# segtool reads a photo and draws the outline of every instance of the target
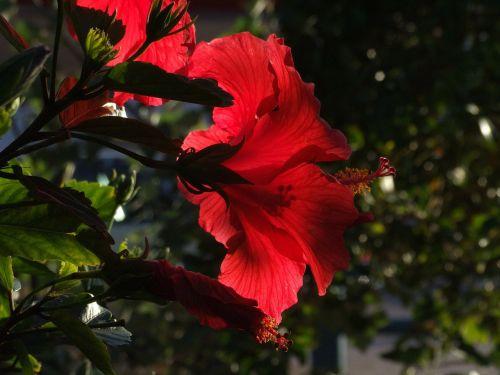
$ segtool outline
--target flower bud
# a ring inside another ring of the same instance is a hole
[[[194,22],[190,22],[173,30],[177,27],[187,11],[188,6],[181,6],[174,10],[174,3],[173,2],[164,7],[163,6],[163,0],[154,0],[151,5],[148,17],[146,29],[147,40],[152,43],[163,38],[177,33],[187,29],[192,26]]]
[[[103,66],[112,60],[117,56],[118,52],[111,43],[107,33],[100,29],[96,28],[91,28],[88,33],[86,37],[85,44],[85,52],[87,57],[98,65]]]

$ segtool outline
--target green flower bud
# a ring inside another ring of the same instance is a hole
[[[101,65],[104,65],[115,58],[118,52],[111,43],[107,33],[100,29],[96,28],[91,28],[88,33],[86,37],[85,46],[85,51],[88,58],[92,60],[92,61]]]

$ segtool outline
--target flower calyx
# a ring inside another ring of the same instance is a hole
[[[227,160],[237,153],[244,142],[240,142],[239,144],[235,145],[220,143],[209,146],[199,151],[192,148],[182,151],[177,160],[177,168],[179,179],[186,189],[193,194],[201,194],[207,192],[218,192],[228,203],[227,198],[221,188],[221,185],[242,184],[252,184],[250,182],[235,172],[223,165],[223,162]]]
[[[85,53],[86,57],[96,64],[98,63],[104,65],[115,58],[119,51],[114,50],[114,46],[125,36],[125,27],[121,21],[117,19],[117,13],[116,9],[111,15],[106,11],[78,6],[76,0],[69,0],[65,2],[66,11],[70,20],[70,31],[75,34]]]

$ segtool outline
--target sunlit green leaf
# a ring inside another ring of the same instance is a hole
[[[0,209],[0,256],[18,256],[37,261],[44,261],[51,259],[66,261],[81,265],[96,265],[100,263],[96,256],[77,241],[75,232],[79,225],[79,221],[71,220],[62,210],[46,204],[39,205],[4,209]]]
[[[6,291],[10,292],[13,287],[14,277],[12,265],[12,259],[10,256],[4,257],[6,256],[0,256],[0,284]]]
[[[72,180],[63,185],[80,192],[84,194],[87,199],[89,199],[93,207],[104,222],[109,222],[113,217],[118,206],[115,190],[113,187],[107,186],[102,186],[96,182],[80,181]]]

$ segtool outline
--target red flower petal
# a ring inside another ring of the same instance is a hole
[[[289,49],[282,45],[282,41],[273,36],[264,41],[248,33],[241,33],[200,44],[196,49],[190,61],[190,75],[210,77],[216,79],[221,87],[228,91],[235,99],[234,106],[226,108],[215,108],[214,119],[218,133],[222,130],[226,130],[225,140],[218,137],[219,141],[236,144],[245,139],[242,148],[236,155],[226,162],[225,166],[237,172],[246,179],[255,182],[267,182],[285,166],[289,168],[302,162],[316,162],[348,159],[351,151],[343,134],[337,130],[333,129],[319,117],[319,102],[314,96],[312,85],[304,83],[293,65]],[[184,144],[186,148],[200,146],[198,138],[202,136],[199,132],[195,135],[187,138]],[[209,142],[203,142],[203,146],[207,146]]]
[[[103,106],[111,101],[109,93],[108,91],[96,97],[88,100],[78,101],[59,113],[59,117],[61,122],[65,128],[72,128],[76,126],[80,123],[86,120],[113,114],[112,110]],[[69,76],[64,79],[60,86],[57,94],[57,98],[61,98],[65,96],[77,82],[77,78]]]
[[[304,255],[306,263],[310,266],[317,285],[319,294],[324,295],[328,286],[331,282],[336,271],[347,268],[349,261],[349,255],[344,243],[343,236],[346,230],[357,222],[361,216],[354,205],[352,191],[347,187],[336,182],[324,173],[315,165],[302,164],[281,174],[272,182],[272,186],[280,190],[287,189],[287,195],[290,200],[290,205],[281,211],[281,215],[273,217],[273,225],[282,229],[291,236]],[[280,250],[284,255],[291,250],[280,246]]]
[[[222,283],[234,288],[240,295],[258,300],[258,307],[278,321],[281,321],[281,313],[297,302],[297,292],[302,286],[305,264],[290,259],[280,253],[265,233],[258,232],[252,225],[254,223],[245,223],[245,240],[236,248],[231,249],[231,253],[227,254],[221,266],[221,273],[218,278]]]
[[[266,42],[247,33],[242,33],[216,39],[208,43],[198,43],[189,63],[189,76],[194,77],[203,77],[216,79],[219,86],[230,93],[234,98],[234,106],[214,109],[213,117],[218,126],[227,130],[235,136],[251,131],[258,115],[268,112],[277,104],[276,97],[276,88],[273,84],[275,78],[271,70],[269,58],[266,49]]]
[[[77,0],[77,5],[83,7],[104,11],[111,15],[116,9],[117,13],[117,19],[121,21],[126,28],[124,37],[117,43],[116,48],[119,52],[117,56],[109,65],[115,65],[125,61],[134,54],[146,39],[146,26],[148,14],[152,0]],[[154,42],[137,60],[151,63],[158,66],[166,71],[181,74],[187,74],[187,61],[195,43],[195,30],[192,26],[183,31]],[[162,99],[126,93],[116,93],[114,100],[118,105],[123,105],[128,99],[135,99],[146,105],[160,105],[166,101]],[[186,0],[165,0],[164,6],[175,2],[174,9],[186,6]],[[177,26],[181,28],[192,21],[187,11]]]

